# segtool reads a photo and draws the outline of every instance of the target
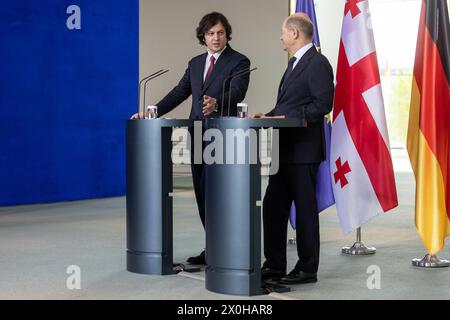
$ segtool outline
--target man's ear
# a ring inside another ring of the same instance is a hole
[[[295,40],[299,39],[300,37],[300,33],[298,29],[294,28],[292,28],[293,36]]]

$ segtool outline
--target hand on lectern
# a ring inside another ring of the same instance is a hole
[[[250,118],[264,118],[269,119],[267,118],[274,119],[282,119],[287,118],[283,115],[275,116],[266,116],[265,114],[261,113],[257,113],[255,114],[250,116]]]
[[[258,113],[251,115],[250,118],[266,118],[265,114],[261,113]]]
[[[140,119],[144,119],[144,115],[141,111],[140,113],[136,113],[132,115],[130,119],[133,120]]]
[[[274,116],[268,117],[266,118],[281,119],[285,119],[286,118],[285,115],[280,115],[278,116]]]

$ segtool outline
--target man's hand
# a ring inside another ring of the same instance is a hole
[[[215,98],[205,95],[203,98],[203,108],[202,113],[203,111],[204,116],[206,116],[214,112],[217,106],[217,102]]]
[[[266,116],[265,114],[261,113],[257,113],[255,114],[250,116],[250,118],[266,118],[266,119],[270,118],[275,119],[283,119],[287,118],[283,115],[277,116]]]
[[[133,120],[140,119],[144,119],[145,117],[144,118],[144,113],[140,112],[141,113],[136,113],[132,115],[130,119]]]
[[[261,113],[258,113],[251,115],[250,118],[266,118],[265,114]]]

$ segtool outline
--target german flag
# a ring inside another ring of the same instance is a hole
[[[446,0],[423,0],[422,4],[416,52],[408,131],[407,146],[412,167],[416,178],[415,219],[416,228],[429,254],[434,255],[444,247],[444,238],[450,234],[450,73],[450,37],[449,14]]]

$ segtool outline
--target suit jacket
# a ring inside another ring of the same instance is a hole
[[[305,53],[287,78],[285,72],[279,86],[277,101],[275,108],[267,114],[268,116],[284,115],[288,118],[298,118],[302,123],[304,118],[307,123],[307,128],[288,128],[280,129],[279,139],[280,143],[279,147],[280,163],[306,164],[319,163],[325,159],[325,145],[323,125],[323,117],[332,110],[334,91],[333,74],[333,70],[326,57],[319,53],[314,46]]]
[[[250,60],[245,56],[234,50],[228,44],[226,48],[222,53],[216,62],[212,73],[204,84],[203,79],[207,53],[196,56],[189,61],[188,66],[182,78],[176,87],[171,90],[161,101],[157,103],[159,116],[167,113],[176,107],[192,94],[192,106],[189,118],[196,120],[204,119],[205,118],[202,112],[203,106],[203,96],[206,95],[216,98],[219,108],[218,112],[214,112],[206,117],[216,117],[220,116],[222,108],[225,107],[223,114],[227,116],[228,108],[228,97],[231,89],[231,95],[230,116],[235,116],[237,112],[236,104],[242,101],[245,97],[248,88],[249,80],[249,74],[234,78],[230,90],[230,80],[226,81],[224,102],[222,107],[222,99],[223,81],[229,76],[250,68]]]

